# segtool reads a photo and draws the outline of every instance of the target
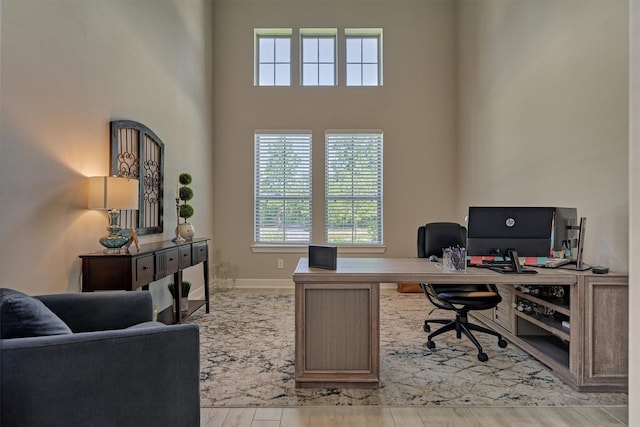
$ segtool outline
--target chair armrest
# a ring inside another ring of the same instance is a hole
[[[54,336],[0,340],[0,355],[2,362],[0,368],[0,425],[5,427],[46,425],[53,426],[87,425],[98,426],[182,425],[199,426],[199,328],[193,324],[176,325]]]
[[[145,291],[124,292],[84,293],[72,293],[37,296],[43,303],[65,322],[74,333],[118,329],[123,329],[136,324],[151,321],[153,317],[153,308],[151,294]]]

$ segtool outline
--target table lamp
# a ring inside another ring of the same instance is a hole
[[[110,224],[107,228],[108,234],[99,240],[100,244],[105,247],[105,253],[119,253],[121,247],[128,243],[129,237],[120,235],[121,228],[119,224],[120,210],[138,210],[139,188],[138,180],[126,178],[99,176],[89,177],[88,204],[89,209],[97,209],[108,210],[110,220]]]

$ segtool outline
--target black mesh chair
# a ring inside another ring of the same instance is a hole
[[[468,312],[472,310],[484,310],[494,308],[502,299],[494,285],[461,284],[457,285],[447,284],[419,284],[425,295],[434,306],[441,309],[456,311],[456,319],[427,319],[424,323],[424,329],[428,334],[431,330],[430,323],[445,325],[428,335],[427,345],[428,349],[435,349],[433,338],[445,332],[455,330],[457,338],[460,339],[462,334],[466,335],[478,349],[478,360],[483,362],[487,361],[488,357],[471,331],[476,331],[493,335],[498,338],[498,345],[502,348],[506,347],[507,343],[500,334],[487,328],[468,322]],[[461,246],[466,247],[466,228],[456,223],[444,222],[426,224],[418,228],[418,257],[427,258],[433,255],[442,258],[443,248]]]

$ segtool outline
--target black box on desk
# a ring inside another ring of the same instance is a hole
[[[313,267],[334,270],[336,270],[337,262],[337,246],[331,246],[309,245],[309,252],[308,256],[309,262],[309,267]]]

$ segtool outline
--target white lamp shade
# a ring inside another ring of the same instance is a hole
[[[134,210],[138,210],[139,186],[138,180],[125,178],[99,176],[89,177],[88,202],[89,209],[107,209]]]

